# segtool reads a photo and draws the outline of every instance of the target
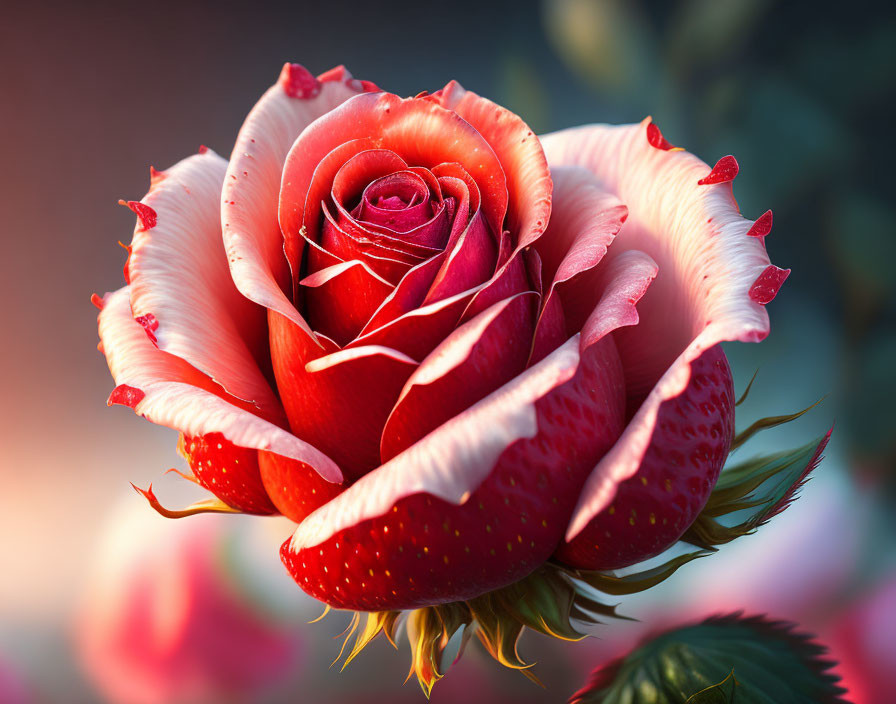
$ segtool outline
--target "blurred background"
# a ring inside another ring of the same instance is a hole
[[[438,88],[452,78],[519,113],[538,132],[589,122],[632,122],[651,114],[669,140],[712,162],[731,152],[741,164],[734,192],[747,218],[774,209],[774,229],[767,243],[773,262],[794,271],[771,310],[772,334],[762,345],[728,347],[738,391],[760,370],[752,395],[738,411],[741,428],[761,416],[797,411],[826,396],[817,410],[752,442],[748,452],[794,448],[837,424],[826,460],[794,506],[763,529],[684,569],[660,589],[622,602],[622,611],[643,621],[608,624],[583,644],[557,644],[533,635],[523,637],[522,654],[536,661],[547,692],[491,662],[475,644],[435,691],[434,702],[564,702],[591,668],[637,641],[645,629],[741,608],[798,621],[831,645],[856,704],[892,702],[896,694],[896,317],[894,165],[896,161],[896,13],[869,5],[755,0],[591,0],[408,2],[119,2],[4,3],[0,34],[0,215],[3,348],[0,459],[0,702],[420,702],[424,698],[414,681],[402,686],[409,656],[380,643],[342,672],[327,667],[337,657],[345,615],[333,614],[310,626],[320,609],[297,590],[278,562],[277,548],[290,528],[276,520],[199,517],[174,525],[155,516],[127,484],[156,482],[170,498],[183,490],[162,472],[181,465],[173,432],[142,422],[126,407],[105,408],[112,382],[99,352],[90,293],[117,289],[134,216],[115,202],[145,193],[150,164],[162,169],[205,144],[226,156],[245,114],[287,61],[301,62],[316,74],[342,62],[357,76],[403,96]]]

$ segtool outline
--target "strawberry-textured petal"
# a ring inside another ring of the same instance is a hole
[[[438,93],[442,104],[452,109],[480,132],[494,149],[506,174],[509,197],[507,227],[516,236],[516,249],[523,249],[538,239],[544,231],[551,216],[552,181],[546,158],[538,139],[519,116],[485,98],[464,89],[453,80]]]
[[[165,178],[155,184],[142,201],[156,213],[155,226],[148,230],[137,224],[131,245],[129,263],[131,307],[137,320],[153,318],[152,336],[160,349],[182,358],[214,380],[234,396],[254,403],[265,417],[276,422],[282,418],[282,410],[255,359],[263,340],[264,318],[260,309],[241,295],[234,285],[221,239],[220,198],[227,162],[210,150],[183,160],[164,172]]]
[[[327,482],[309,464],[263,451],[258,453],[258,465],[262,482],[270,500],[279,512],[297,523],[301,522],[307,515],[339,494],[344,488],[343,484]]]
[[[584,466],[607,449],[622,426],[623,393],[620,362],[610,337],[579,356],[577,336],[527,372],[432,433],[307,518],[280,552],[288,569],[305,592],[336,607],[366,610],[395,610],[468,599],[521,579],[545,561],[562,537],[566,519],[580,489]]]
[[[341,81],[320,82],[312,91],[297,91],[299,69],[287,63],[278,82],[267,91],[252,110],[240,130],[228,167],[223,189],[221,216],[224,242],[232,277],[238,290],[248,299],[266,308],[274,309],[310,334],[307,324],[291,302],[290,272],[284,253],[284,239],[276,218],[283,165],[288,151],[297,137],[309,124],[358,93],[359,89]]]
[[[567,565],[588,570],[608,570],[622,568],[657,555],[675,543],[692,523],[705,504],[727,457],[733,432],[734,416],[733,384],[727,360],[719,345],[709,349],[691,363],[690,381],[682,394],[665,400],[660,407],[653,436],[636,474],[619,485],[613,503],[589,522],[584,530],[558,550],[556,558]]]
[[[262,486],[257,450],[235,446],[219,433],[212,433],[203,436],[182,438],[182,452],[198,482],[230,506],[246,513],[259,514],[271,514],[277,511]]]
[[[618,442],[596,467],[585,488],[566,537],[572,540],[596,515],[609,506],[620,482],[636,474],[649,447],[662,402],[681,394],[689,384],[692,362],[721,341],[759,342],[767,335],[770,326],[765,308],[750,297],[750,287],[770,264],[761,238],[747,236],[752,223],[740,216],[728,180],[697,183],[711,171],[705,163],[687,152],[657,149],[648,141],[646,120],[639,125],[581,127],[542,137],[550,165],[587,167],[607,191],[616,195],[628,208],[629,216],[613,244],[611,255],[630,249],[643,250],[657,262],[660,274],[639,306],[640,323],[614,334],[625,368],[629,412],[637,411]],[[732,174],[724,162],[717,173]]]
[[[307,463],[329,481],[340,482],[342,475],[337,465],[320,451],[281,428],[255,415],[249,405],[231,397],[209,378],[181,359],[160,350],[153,345],[143,329],[132,317],[128,289],[124,288],[105,296],[98,319],[100,337],[108,365],[118,388],[128,389],[127,395],[113,394],[109,402],[126,401],[136,412],[152,422],[178,430],[191,437],[219,433],[238,447],[268,450]]]
[[[602,283],[605,291],[592,317],[602,322],[588,325],[587,337],[576,335],[541,361],[369,474],[306,519],[280,553],[297,583],[312,595],[335,606],[366,610],[398,609],[470,598],[520,579],[546,560],[559,544],[585,477],[622,430],[624,419],[624,380],[612,334],[615,319],[619,325],[631,324],[635,298],[630,278],[643,275],[643,260],[655,265],[645,256],[633,252],[619,261],[631,263],[634,274],[621,265]]]

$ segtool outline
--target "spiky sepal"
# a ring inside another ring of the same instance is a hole
[[[674,558],[655,568],[622,576],[603,572],[584,572],[549,562],[523,580],[504,588],[465,602],[457,602],[413,610],[407,614],[406,629],[411,648],[412,660],[409,677],[415,675],[427,697],[450,663],[445,662],[447,648],[457,634],[460,642],[456,660],[474,634],[490,655],[502,665],[519,671],[533,681],[540,683],[531,669],[535,663],[525,661],[517,648],[525,628],[558,639],[575,641],[586,637],[585,630],[607,618],[626,618],[617,613],[616,608],[601,601],[601,593],[615,596],[631,594],[651,588],[669,577],[684,564],[709,553],[700,551]],[[343,668],[368,644],[382,632],[395,646],[397,629],[402,615],[398,611],[353,614],[338,661],[347,652]]]
[[[838,686],[838,677],[829,671],[835,663],[822,658],[827,650],[812,640],[810,636],[796,632],[793,624],[768,620],[763,617],[745,618],[737,614],[713,617],[699,624],[670,631],[651,638],[627,656],[595,670],[585,688],[572,697],[569,704],[700,704],[740,702],[767,704],[786,701],[825,704],[846,704],[841,695],[846,691]]]
[[[768,456],[758,457],[726,469],[722,473],[705,507],[683,536],[681,540],[705,549],[714,550],[717,546],[753,532],[777,514],[786,509],[822,458],[822,454],[831,435],[830,430],[826,435],[797,449]],[[746,516],[735,522],[718,520],[725,516],[746,510]]]

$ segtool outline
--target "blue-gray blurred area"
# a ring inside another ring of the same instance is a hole
[[[205,144],[226,155],[247,112],[287,61],[301,62],[316,74],[338,64],[392,92],[410,96],[455,80],[519,113],[538,133],[591,122],[633,122],[651,114],[667,138],[709,162],[733,153],[741,166],[734,192],[746,218],[774,210],[774,228],[766,242],[773,262],[794,271],[769,309],[773,332],[763,344],[727,346],[739,391],[759,367],[752,396],[739,410],[738,424],[824,402],[797,422],[763,435],[758,451],[794,447],[836,425],[827,461],[794,506],[755,536],[675,576],[666,592],[629,604],[636,616],[698,616],[693,596],[701,593],[706,609],[766,609],[834,634],[839,612],[849,613],[896,568],[896,200],[896,10],[882,3],[749,0],[529,0],[377,1],[51,2],[5,3],[0,24],[0,144],[3,150],[0,288],[4,301],[4,396],[0,450],[0,534],[4,535],[0,588],[0,671],[13,670],[38,701],[98,701],[99,691],[82,669],[69,635],[85,570],[109,524],[105,507],[118,501],[129,479],[145,486],[175,461],[174,436],[102,403],[112,386],[97,344],[89,293],[118,289],[124,255],[115,243],[129,240],[134,215],[114,204],[119,198],[140,199],[148,185],[148,166],[165,168]],[[382,646],[343,673],[325,668],[339,650],[329,638],[340,630],[327,622],[301,627],[310,662],[277,690],[276,701],[422,701],[412,683],[400,690],[408,655]],[[607,629],[606,649],[526,639],[525,651],[540,661],[549,694],[491,663],[471,644],[460,675],[476,685],[448,686],[436,701],[516,701],[561,701],[581,684],[588,669],[623,646],[626,631]],[[250,567],[299,600],[272,552],[264,567]],[[304,600],[297,620],[316,615]],[[132,497],[134,511],[150,510]]]

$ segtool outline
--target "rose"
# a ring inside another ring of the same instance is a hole
[[[452,82],[439,92],[403,99],[351,78],[341,67],[316,78],[298,65],[288,65],[242,127],[229,162],[206,149],[163,172],[153,172],[149,194],[130,205],[139,217],[125,271],[130,285],[98,301],[101,344],[117,385],[109,400],[183,433],[183,449],[197,480],[234,511],[285,514],[300,525],[282,548],[282,560],[304,591],[337,608],[384,611],[467,600],[518,581],[551,558],[574,568],[612,569],[658,554],[681,536],[705,503],[729,449],[733,423],[732,383],[721,340],[760,341],[769,331],[765,309],[788,273],[770,265],[763,245],[772,214],[751,222],[741,217],[731,193],[737,162],[726,156],[713,168],[669,144],[650,120],[627,126],[587,126],[537,138],[518,116]]]

